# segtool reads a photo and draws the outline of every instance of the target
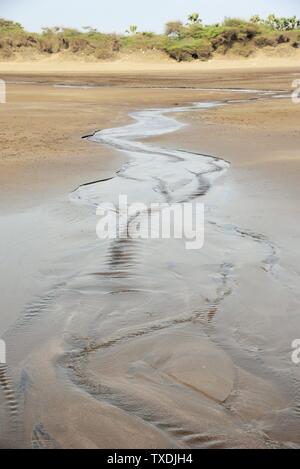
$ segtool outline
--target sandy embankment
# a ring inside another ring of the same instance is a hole
[[[99,61],[95,59],[83,60],[82,57],[78,57],[66,54],[55,54],[50,57],[38,56],[27,59],[21,56],[17,57],[13,60],[5,61],[0,61],[0,71],[4,72],[21,74],[28,73],[33,73],[38,75],[47,74],[47,75],[58,72],[67,74],[72,73],[82,73],[86,74],[95,73],[114,73],[119,74],[131,72],[131,73],[160,72],[168,73],[172,71],[176,73],[200,72],[222,70],[230,70],[280,68],[280,69],[293,68],[300,60],[300,54],[299,50],[291,48],[290,44],[283,44],[274,48],[268,47],[263,50],[257,50],[255,55],[246,59],[233,54],[221,55],[216,55],[208,61],[199,61],[183,62],[179,63],[162,53],[150,51],[138,52],[133,52],[121,55],[114,60]]]
[[[255,265],[256,251],[248,235],[249,251],[243,258],[230,242],[218,247],[218,236],[209,240],[208,260],[215,245],[220,258],[225,252],[236,259],[235,274],[229,281],[234,294],[230,296],[222,282],[225,272],[209,277],[212,284],[221,282],[222,307],[209,311],[208,317],[196,317],[172,330],[162,329],[151,335],[135,334],[132,341],[118,342],[113,349],[108,348],[91,355],[89,366],[77,366],[77,387],[66,385],[64,373],[53,366],[62,351],[60,331],[61,310],[53,317],[49,328],[47,314],[30,320],[31,336],[24,333],[12,355],[18,357],[12,373],[17,381],[19,371],[29,373],[27,397],[25,409],[25,444],[45,444],[45,429],[51,436],[48,441],[49,446],[55,442],[65,447],[200,446],[234,446],[263,447],[269,444],[265,432],[274,441],[298,443],[297,422],[292,410],[286,417],[284,410],[290,405],[280,379],[277,383],[269,369],[289,360],[289,346],[297,325],[298,299],[294,273],[298,268],[295,245],[299,231],[297,216],[299,157],[298,153],[300,108],[285,99],[239,104],[215,110],[176,116],[192,125],[175,134],[154,139],[167,146],[183,147],[200,152],[219,155],[231,161],[233,166],[206,199],[210,220],[263,233],[277,245],[284,258]],[[224,93],[183,90],[130,89],[119,86],[89,90],[53,88],[45,85],[9,85],[8,104],[0,108],[1,127],[6,146],[1,159],[1,185],[4,216],[9,209],[17,215],[13,223],[22,215],[32,220],[32,210],[40,206],[47,220],[37,231],[43,242],[37,253],[34,235],[41,213],[34,212],[35,225],[29,227],[19,222],[23,232],[22,243],[8,235],[2,256],[5,267],[0,276],[6,304],[5,326],[11,325],[23,309],[24,303],[55,278],[63,278],[69,264],[60,258],[67,245],[68,254],[80,259],[78,244],[83,247],[91,241],[92,225],[81,235],[83,211],[70,208],[64,197],[80,183],[106,175],[120,165],[123,157],[108,149],[80,140],[80,135],[101,128],[121,125],[128,121],[127,112],[134,108],[175,105],[194,101],[224,99]],[[291,82],[300,69],[285,71],[241,71],[206,74],[190,73],[179,75],[171,73],[133,77],[109,75],[72,76],[70,81],[110,82],[142,86],[154,81],[156,86],[187,84],[200,87],[246,87],[290,90]],[[67,294],[68,315],[65,332],[79,303],[70,290]],[[97,392],[103,397],[102,383],[117,394],[111,406],[108,399],[97,400]],[[114,334],[132,334],[132,329],[123,323]],[[7,286],[19,283],[18,298],[12,300],[13,292]],[[42,78],[42,80],[65,81],[63,75]],[[271,247],[264,240],[257,250],[263,252]],[[51,238],[49,257],[45,270],[45,251]],[[199,272],[199,289],[205,282],[205,272]],[[275,270],[275,280],[266,272],[271,265]],[[289,320],[282,328],[282,317],[288,315]],[[136,403],[142,403],[140,415],[135,409]],[[226,93],[226,97],[237,98],[243,95]],[[21,284],[19,279],[26,276],[28,284]],[[119,399],[131,394],[133,401]],[[49,214],[53,227],[48,234]],[[107,154],[113,159],[107,169]],[[282,220],[279,227],[273,223],[277,219]],[[13,250],[17,262],[11,262]],[[63,223],[68,220],[67,234]],[[39,308],[47,307],[48,299]],[[28,259],[23,253],[29,249]]]

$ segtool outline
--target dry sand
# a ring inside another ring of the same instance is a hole
[[[213,59],[206,61],[194,60],[190,62],[183,62],[179,63],[165,55],[159,52],[133,52],[125,54],[120,54],[116,59],[101,61],[94,59],[85,60],[81,57],[70,55],[64,53],[58,54],[53,54],[50,58],[41,56],[31,57],[27,60],[21,55],[17,58],[13,60],[5,61],[0,62],[0,71],[19,74],[32,73],[39,75],[44,74],[49,74],[58,72],[67,74],[72,73],[113,73],[120,74],[125,73],[127,76],[129,71],[136,73],[143,73],[148,72],[152,73],[173,71],[177,73],[184,72],[197,72],[223,70],[259,69],[276,68],[284,69],[297,66],[300,62],[300,54],[299,50],[291,48],[290,44],[282,44],[275,48],[271,47],[267,47],[262,51],[257,51],[255,55],[246,59],[229,53],[222,55],[215,55]]]
[[[251,88],[290,91],[291,83],[300,71],[296,66],[287,69],[200,71],[191,68],[150,70],[142,74],[110,73],[104,67],[98,72],[65,75],[59,68],[45,69],[40,75],[22,64],[2,65],[3,77],[10,81],[39,80],[39,84],[8,84],[8,104],[0,106],[2,154],[0,159],[2,258],[0,274],[2,299],[0,331],[9,344],[8,375],[13,377],[13,389],[19,412],[16,420],[10,411],[14,406],[13,398],[2,406],[1,443],[3,447],[23,446],[80,448],[147,447],[257,447],[299,446],[299,369],[290,362],[290,344],[299,334],[299,275],[297,247],[300,231],[298,214],[300,158],[298,149],[300,108],[287,99],[271,99],[234,104],[203,112],[179,113],[177,118],[190,124],[177,133],[150,139],[163,145],[216,155],[229,160],[232,166],[205,198],[208,220],[219,227],[220,232],[209,231],[203,266],[199,267],[199,292],[209,295],[211,286],[220,281],[221,305],[187,319],[180,314],[168,328],[169,316],[159,318],[159,325],[152,334],[145,333],[157,317],[149,317],[145,323],[111,313],[95,330],[96,339],[90,337],[88,327],[94,311],[81,294],[94,288],[88,265],[93,266],[94,222],[83,207],[74,207],[66,198],[79,184],[111,175],[126,160],[124,156],[109,148],[82,140],[81,136],[99,129],[120,126],[129,121],[129,110],[204,101],[245,98],[245,94],[179,88],[183,86],[202,88]],[[50,83],[61,83],[111,85],[92,89],[54,88]],[[221,272],[210,273],[214,259],[231,259],[233,267],[224,261]],[[83,347],[85,351],[83,360],[64,353],[71,347]],[[165,297],[160,304],[176,312],[176,301]],[[114,345],[104,348],[94,346],[98,335]],[[65,340],[77,336],[78,344]],[[25,75],[12,74],[21,69]],[[148,89],[149,84],[161,89]],[[239,250],[241,241],[246,249]],[[237,244],[232,244],[232,232]]]
[[[299,74],[296,66],[286,69],[274,67],[270,69],[258,69],[251,66],[245,71],[241,68],[233,70],[209,71],[191,64],[174,64],[167,71],[162,68],[160,73],[150,68],[134,74],[134,64],[128,74],[128,64],[123,73],[119,73],[117,68],[110,74],[102,67],[96,74],[86,65],[88,72],[84,72],[69,73],[69,64],[61,63],[62,70],[55,74],[53,69],[43,65],[41,75],[41,64],[37,65],[36,72],[32,66],[29,73],[24,73],[25,68],[19,68],[23,72],[16,75],[8,72],[9,67],[25,65],[12,63],[0,64],[0,76],[7,81],[7,104],[0,107],[1,128],[0,183],[5,190],[1,201],[5,204],[5,194],[17,202],[14,189],[15,184],[25,189],[34,184],[34,190],[29,196],[30,200],[36,193],[40,197],[51,189],[57,191],[61,180],[64,188],[68,180],[70,190],[81,183],[85,177],[88,182],[97,170],[103,177],[109,176],[112,169],[120,166],[120,155],[81,140],[82,136],[92,133],[96,130],[120,125],[129,121],[128,110],[152,106],[171,106],[199,100],[224,100],[231,95],[217,92],[201,92],[196,88],[249,88],[283,90],[290,91],[292,82]],[[258,110],[252,105],[247,112],[254,114],[248,116],[242,106],[211,113],[212,117],[219,115],[223,120],[221,130],[225,133],[226,125],[229,133],[233,123],[237,128],[239,116],[244,124],[252,118],[255,132],[257,127],[261,130],[266,107],[262,104]],[[289,127],[289,135],[297,126],[289,126],[291,118],[299,110],[297,106],[288,106],[286,118],[282,120],[281,115],[273,116],[276,111],[285,112],[280,101],[271,108],[267,107],[267,111],[272,118],[263,123],[270,126],[275,122]],[[200,114],[196,118],[202,119],[203,137],[201,144],[205,144],[205,136],[211,127]],[[91,89],[75,88],[81,84],[88,84],[96,87]],[[53,88],[62,82],[74,88]],[[68,70],[67,76],[63,71],[63,67]],[[235,99],[240,96],[234,93]]]

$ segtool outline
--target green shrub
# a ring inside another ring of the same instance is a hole
[[[171,44],[168,45],[165,50],[170,57],[173,58],[179,62],[182,61],[187,61],[192,59],[189,49],[189,42],[184,40],[180,40],[182,41],[175,41]]]
[[[228,17],[230,18],[225,18],[223,25],[226,27],[242,27],[250,23],[240,18],[232,18]]]
[[[194,48],[194,52],[193,57],[195,57],[202,60],[206,60],[210,58],[213,51],[213,49],[211,43],[206,39],[201,39],[196,41],[195,40]]]
[[[175,41],[165,49],[169,56],[179,61],[185,61],[195,59],[207,60],[211,55],[213,49],[209,41],[205,39],[198,39],[196,40],[191,38],[189,39],[184,39],[179,41]]]
[[[222,32],[213,39],[211,40],[214,51],[215,50],[219,49],[221,45],[223,47],[222,48],[225,52],[232,47],[233,43],[238,40],[239,34],[239,28],[227,27],[223,28]]]
[[[143,50],[163,50],[168,40],[167,36],[157,35],[150,33],[145,34],[141,33],[137,33],[137,34],[129,36],[125,36],[121,37],[119,41],[121,49],[126,50],[132,51]]]
[[[204,29],[205,29],[201,23],[192,23],[182,28],[181,27],[180,34],[179,33],[180,38],[188,38],[199,39],[203,37]]]
[[[2,33],[7,32],[11,33],[16,32],[20,32],[24,31],[24,30],[23,26],[19,23],[9,20],[2,18],[0,18],[0,32]]]
[[[181,21],[169,21],[165,26],[165,34],[168,36],[179,36],[181,31],[183,27],[183,25]]]

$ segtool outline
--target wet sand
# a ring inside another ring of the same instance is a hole
[[[291,363],[291,342],[297,337],[299,301],[297,242],[299,227],[297,213],[299,161],[298,144],[299,108],[288,99],[278,100],[267,97],[259,101],[231,104],[213,109],[173,113],[171,117],[189,124],[173,133],[147,139],[147,143],[171,152],[178,149],[216,156],[230,162],[231,166],[200,197],[206,205],[206,240],[204,248],[196,254],[182,250],[176,241],[156,244],[100,246],[95,234],[96,217],[94,208],[69,196],[70,192],[85,182],[107,178],[130,157],[110,146],[79,139],[81,135],[130,123],[129,112],[155,107],[176,107],[196,102],[248,98],[247,93],[170,89],[127,89],[115,84],[111,89],[69,89],[28,85],[10,85],[12,100],[7,106],[10,125],[5,128],[6,147],[1,159],[2,238],[5,242],[1,275],[2,307],[1,333],[9,346],[9,363],[0,381],[8,388],[2,393],[1,446],[88,448],[139,447],[287,447],[299,445],[299,368]],[[265,74],[244,78],[253,89],[288,90],[294,71],[280,73],[267,84]],[[104,185],[89,186],[88,194],[99,197]],[[216,86],[194,76],[188,76],[199,87]],[[23,119],[30,114],[42,125],[28,125]],[[20,139],[16,140],[11,132],[12,125],[19,126]],[[235,87],[228,76],[221,86]],[[167,78],[157,77],[158,84],[164,83]],[[106,197],[114,191],[108,186]]]

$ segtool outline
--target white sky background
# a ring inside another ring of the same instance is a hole
[[[132,24],[137,24],[140,31],[147,31],[162,32],[167,21],[180,19],[185,21],[189,13],[198,12],[205,23],[220,22],[225,16],[244,17],[249,17],[257,13],[266,16],[270,13],[274,13],[279,16],[287,16],[296,15],[300,18],[300,0],[0,0],[0,16],[20,22],[30,31],[38,31],[44,26],[67,26],[79,28],[83,26],[92,26],[104,32],[124,32]]]

